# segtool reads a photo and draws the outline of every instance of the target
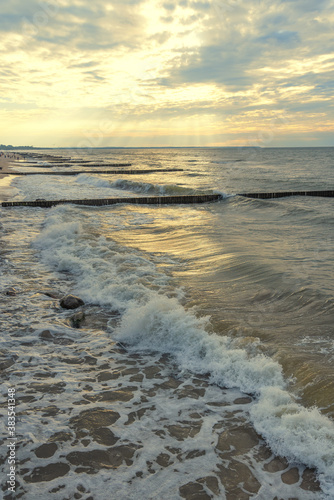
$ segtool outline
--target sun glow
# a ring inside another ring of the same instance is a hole
[[[333,109],[326,104],[332,97],[330,90],[330,75],[333,68],[333,56],[326,49],[330,33],[330,18],[320,11],[312,25],[308,16],[303,24],[303,12],[299,12],[293,30],[286,30],[285,26],[266,25],[267,33],[263,33],[264,13],[254,5],[250,8],[243,2],[230,3],[228,10],[203,2],[160,3],[153,0],[127,3],[78,0],[73,2],[63,1],[34,9],[22,3],[22,15],[7,17],[6,30],[0,31],[0,101],[1,117],[6,126],[3,139],[10,143],[32,143],[42,146],[49,145],[47,137],[56,137],[58,142],[78,141],[83,131],[101,130],[101,123],[112,123],[112,133],[103,129],[100,134],[106,141],[116,137],[138,137],[139,145],[142,137],[168,136],[171,144],[180,136],[190,137],[194,132],[206,145],[208,134],[224,136],[222,140],[212,142],[235,144],[237,134],[242,141],[256,130],[262,131],[267,116],[284,115],[286,132],[295,123],[294,131],[314,128],[320,132],[325,119],[327,131],[334,121]],[[274,4],[268,14],[274,17],[297,7],[285,2],[278,11]],[[299,32],[303,33],[303,46],[292,52],[285,40],[299,44]],[[294,111],[295,101],[300,106],[314,106],[302,115]],[[321,40],[316,44],[317,37],[305,29],[305,23],[316,28]],[[11,12],[12,4],[6,4],[6,12]]]

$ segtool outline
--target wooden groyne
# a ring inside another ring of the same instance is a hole
[[[67,200],[43,200],[27,201],[7,202],[3,202],[1,207],[35,207],[48,208],[62,204],[70,204],[94,206],[112,205],[122,203],[122,204],[149,205],[161,205],[184,204],[194,204],[218,201],[223,197],[218,194],[210,194],[208,195],[193,195],[171,196],[138,197],[134,197],[95,199]]]
[[[34,201],[24,201],[2,202],[1,206],[5,208],[12,207],[31,207],[50,208],[57,205],[66,204],[70,204],[92,206],[100,206],[120,204],[149,205],[162,205],[185,204],[193,204],[215,202],[222,200],[224,195],[216,194],[208,194],[206,195],[191,195],[169,196],[135,197],[107,198],[96,199],[62,200],[50,200],[38,199]],[[266,193],[247,193],[239,194],[238,196],[261,199],[269,199],[293,196],[307,196],[330,197],[334,197],[334,190],[328,190],[324,191],[302,191],[288,192]]]
[[[29,176],[32,175],[63,175],[70,176],[84,174],[115,174],[119,175],[120,174],[129,175],[144,174],[166,172],[172,172],[183,171],[183,169],[143,169],[141,170],[103,170],[81,171],[59,171],[23,172],[12,172],[13,175]]]
[[[90,163],[86,166],[91,167],[128,167],[133,165],[130,163]],[[70,167],[72,165],[71,161],[70,163]]]
[[[283,192],[261,193],[244,193],[238,195],[244,197],[260,199],[269,199],[286,197],[297,196],[303,196],[326,197],[334,197],[334,190],[320,190],[318,191],[305,191]]]
[[[48,161],[47,161],[43,163],[48,163],[50,165],[46,165],[42,163],[34,162],[25,162],[23,165],[22,161],[18,161],[13,163],[21,165],[27,167],[35,167],[33,168],[39,167],[43,168],[48,167],[50,168],[59,166],[64,167],[70,167],[79,164],[88,164],[84,166],[91,167],[128,167],[133,165],[130,163],[118,163],[108,164],[104,163],[98,164],[89,163],[84,161],[82,162],[68,162],[56,161],[58,162]]]

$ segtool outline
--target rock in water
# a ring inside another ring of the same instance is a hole
[[[70,319],[72,328],[81,328],[82,324],[83,323],[85,319],[85,315],[83,311],[77,311]]]
[[[83,300],[79,298],[72,295],[67,295],[61,299],[60,304],[61,307],[67,309],[75,309],[83,305],[85,305],[84,304]]]

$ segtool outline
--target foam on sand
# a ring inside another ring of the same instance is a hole
[[[51,211],[46,220],[45,228],[33,245],[40,250],[44,261],[55,270],[69,272],[76,277],[77,291],[84,300],[119,311],[121,315],[117,328],[110,327],[113,338],[127,345],[131,352],[141,353],[154,352],[171,355],[181,371],[205,375],[211,383],[220,387],[237,388],[256,397],[250,413],[253,426],[266,440],[275,453],[283,455],[294,461],[317,468],[323,489],[328,495],[333,494],[334,474],[334,424],[316,408],[306,409],[290,394],[288,382],[284,378],[281,365],[273,359],[256,351],[256,345],[249,348],[240,348],[238,341],[227,336],[219,336],[210,332],[210,321],[208,317],[200,317],[195,309],[187,309],[183,304],[182,291],[174,291],[172,297],[168,278],[148,257],[133,249],[120,246],[96,234],[96,218],[91,229],[88,219],[85,226],[73,221],[71,208],[60,207]]]

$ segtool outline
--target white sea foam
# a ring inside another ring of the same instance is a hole
[[[21,200],[48,199],[70,199],[93,198],[123,197],[144,196],[150,195],[154,196],[175,195],[212,194],[213,190],[197,190],[173,184],[155,184],[129,180],[120,178],[116,180],[111,180],[106,177],[100,177],[96,175],[86,174],[80,174],[77,176],[41,176],[16,177],[12,184],[18,189],[16,198]]]
[[[262,388],[258,403],[251,408],[251,415],[256,430],[264,436],[275,453],[282,456],[286,456],[289,460],[303,463],[310,467],[316,467],[319,473],[323,491],[332,497],[334,492],[333,486],[334,474],[334,427],[333,422],[319,412],[317,408],[306,409],[295,401],[289,393],[273,385],[273,387]]]
[[[153,349],[174,355],[182,368],[201,373],[208,373],[212,382],[216,383],[221,386],[234,387],[239,387],[245,392],[257,394],[266,386],[274,386],[284,387],[285,383],[282,374],[281,365],[261,354],[252,357],[247,354],[246,350],[238,348],[229,337],[219,337],[206,331],[209,321],[208,317],[197,318],[194,310],[187,310],[174,298],[155,296],[144,305],[130,305],[123,317],[120,325],[116,332],[116,337],[120,340],[136,347],[141,350]]]
[[[200,191],[182,186],[174,184],[156,184],[125,179],[120,178],[115,181],[109,183],[110,188],[119,190],[123,190],[135,193],[146,195],[187,195],[203,193],[205,191]],[[96,182],[91,180],[88,175],[85,179],[86,182]],[[208,193],[212,193],[211,189]]]
[[[112,335],[135,351],[153,351],[172,354],[181,369],[208,375],[211,382],[222,387],[236,387],[247,393],[255,395],[257,399],[251,410],[251,416],[255,429],[262,434],[276,453],[318,469],[323,490],[329,495],[333,494],[334,470],[334,424],[316,409],[309,410],[298,404],[290,393],[278,362],[260,353],[256,354],[240,348],[234,340],[228,337],[221,337],[208,332],[209,317],[198,317],[195,309],[186,309],[180,301],[181,291],[172,291],[168,277],[155,266],[154,262],[138,251],[118,246],[112,241],[96,234],[96,219],[90,226],[88,216],[85,225],[73,221],[74,208],[69,207],[57,207],[49,212],[43,231],[33,244],[40,249],[44,262],[57,271],[68,271],[75,275],[77,280],[77,291],[85,301],[106,306],[122,313],[120,322]]]
[[[133,196],[132,193],[121,192],[117,189],[113,189],[108,180],[84,174],[77,176],[54,176],[38,175],[22,177],[16,177],[12,184],[19,189],[17,199],[21,200],[48,199],[46,200],[65,199],[100,198],[112,197]]]
[[[18,193],[18,191],[12,184],[15,177],[10,175],[7,176],[0,179],[0,201],[9,198],[9,197],[14,198]]]
[[[147,183],[143,182],[138,182],[125,179],[119,179],[112,183],[112,187],[122,190],[132,191],[138,193],[158,195],[175,194],[193,194],[194,190],[186,188],[172,184],[168,185]]]
[[[75,178],[75,182],[82,185],[86,185],[103,188],[112,188],[112,182],[105,178],[100,176],[87,174],[80,174]]]
[[[138,351],[155,350],[173,355],[181,368],[197,373],[208,374],[211,382],[223,387],[238,387],[244,392],[257,395],[258,399],[251,409],[251,417],[255,428],[266,440],[276,455],[286,456],[290,461],[302,463],[319,471],[323,491],[331,497],[333,493],[334,467],[334,424],[316,408],[307,409],[297,403],[288,391],[282,373],[281,366],[273,360],[261,354],[251,356],[244,350],[236,347],[231,338],[209,335],[205,329],[209,318],[197,318],[192,310],[186,311],[176,300],[157,297],[142,307],[130,306],[124,315],[116,333],[116,338],[131,345]]]

